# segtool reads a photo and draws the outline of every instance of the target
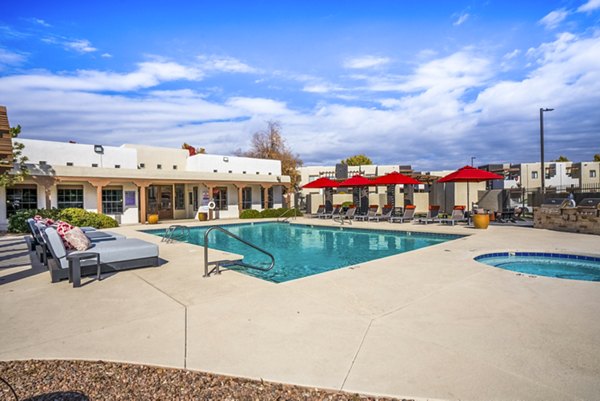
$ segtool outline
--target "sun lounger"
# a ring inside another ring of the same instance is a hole
[[[370,205],[368,209],[368,211],[366,215],[355,215],[354,220],[359,221],[368,221],[371,217],[375,217],[378,209],[379,209],[379,205]]]
[[[350,205],[346,211],[345,213],[339,215],[339,219],[344,220],[353,220],[355,216],[356,209],[357,209],[355,205]]]
[[[439,219],[439,222],[443,224],[451,224],[453,227],[456,223],[460,222],[463,222],[468,223],[468,218],[465,217],[465,206],[455,206],[453,209],[452,214],[450,218],[445,218]]]
[[[325,213],[318,218],[321,218],[326,219],[339,217],[342,205],[334,205],[333,210],[329,213]]]
[[[402,216],[395,216],[391,217],[389,221],[392,223],[402,223],[413,220],[414,219],[414,215],[416,208],[414,205],[407,205],[404,210],[404,212]]]
[[[385,205],[383,208],[382,213],[381,215],[377,215],[372,217],[367,220],[371,221],[381,221],[390,220],[392,213],[394,209],[392,205]]]
[[[311,217],[319,217],[325,213],[326,213],[326,209],[325,205],[319,205],[318,209],[317,209],[316,213],[312,214]]]
[[[102,272],[110,272],[134,268],[152,266],[159,266],[158,245],[137,239],[117,239],[113,241],[105,241],[94,243],[85,251],[67,251],[56,229],[48,227],[42,234],[52,256],[48,264],[53,283],[68,277],[75,287],[79,285],[81,275],[96,273],[98,281]]]
[[[426,217],[415,220],[415,222],[423,224],[435,223],[439,222],[438,213],[439,215],[440,206],[438,205],[430,205],[429,208],[428,212]]]

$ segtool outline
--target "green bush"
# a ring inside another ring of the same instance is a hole
[[[293,209],[285,208],[279,208],[277,209],[265,209],[261,211],[257,217],[264,218],[280,218],[278,217],[286,218],[296,216],[301,217],[302,213],[297,209],[296,210],[295,215]]]
[[[278,212],[278,209],[265,209],[261,211],[260,212],[260,217],[263,218],[274,218],[279,217],[281,213]]]
[[[28,232],[26,220],[37,215],[54,220],[61,220],[75,226],[88,226],[98,228],[109,228],[118,227],[118,222],[111,217],[93,212],[89,212],[83,209],[73,208],[65,209],[52,209],[22,210],[15,213],[9,218],[8,231],[17,233]]]
[[[258,210],[252,209],[246,209],[248,210],[243,210],[240,215],[240,218],[243,219],[247,219],[258,218],[260,217],[260,213]]]

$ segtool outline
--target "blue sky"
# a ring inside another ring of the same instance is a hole
[[[248,147],[252,134],[274,119],[281,122],[286,142],[308,165],[331,164],[353,154],[364,153],[380,164],[410,164],[422,170],[460,167],[476,156],[478,164],[539,160],[539,107],[552,107],[556,110],[545,115],[546,155],[549,161],[563,154],[574,161],[591,160],[600,150],[600,19],[600,0],[558,1],[371,1],[227,1],[111,2],[8,2],[0,15],[0,104],[8,106],[10,123],[23,125],[23,137],[111,145],[130,143],[178,147],[184,142],[206,148],[209,153],[224,154]]]

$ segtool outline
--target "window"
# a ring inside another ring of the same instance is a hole
[[[228,210],[227,193],[227,188],[225,187],[218,187],[213,189],[213,199],[215,203],[217,211],[218,210]]]
[[[123,214],[123,192],[122,188],[112,188],[108,187],[102,190],[102,212],[105,214]]]
[[[590,170],[589,173],[589,177],[591,178],[595,178],[597,175],[596,170]]]
[[[242,210],[251,209],[252,207],[252,188],[248,187],[246,187],[242,189]]]
[[[268,208],[273,208],[273,187],[272,187],[268,189]],[[264,207],[264,189],[261,189],[261,207]]]
[[[145,167],[145,163],[139,163],[139,164],[138,168],[140,169],[144,169]]]
[[[178,166],[177,168],[177,165],[174,165],[172,166],[173,170],[177,170]]]
[[[185,185],[183,184],[176,184],[175,187],[175,208],[176,210],[180,210],[185,209]]]
[[[162,164],[157,164],[157,168],[158,170],[162,169]]]
[[[6,188],[6,207],[7,218],[9,217],[19,210],[34,209],[38,209],[37,200],[37,187],[33,186],[16,186],[18,187]]]
[[[98,167],[98,164],[97,163],[93,163],[92,166],[93,167]]]
[[[121,165],[116,164],[114,167],[117,169],[121,168]]]
[[[537,179],[538,177],[538,172],[536,171],[532,171],[531,174],[531,178],[533,179]]]
[[[67,161],[66,166],[73,166],[73,162],[68,162]]]
[[[61,187],[59,186],[57,190],[57,205],[59,209],[70,208],[78,208],[83,209],[84,205],[83,198],[84,200],[83,187]]]

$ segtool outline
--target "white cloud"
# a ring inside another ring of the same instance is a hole
[[[286,103],[270,99],[262,98],[235,97],[228,100],[226,104],[240,110],[244,113],[248,113],[254,115],[265,115],[278,116],[290,114],[290,111],[287,107]]]
[[[79,40],[65,41],[64,44],[65,45],[67,49],[73,50],[80,53],[88,53],[97,51],[97,49],[91,45],[91,42],[85,39],[81,39]]]
[[[590,0],[580,6],[577,10],[579,12],[590,12],[596,10],[600,8],[600,0]]]
[[[470,14],[468,13],[461,13],[453,23],[454,26],[459,26],[466,22],[470,16]]]
[[[567,9],[562,8],[562,9],[555,10],[549,13],[540,20],[539,21],[540,24],[545,26],[546,29],[554,29],[564,20],[565,20],[570,13]]]
[[[112,58],[113,56],[109,53],[104,53],[100,56],[103,58]]]
[[[389,63],[390,59],[386,57],[381,57],[370,55],[363,56],[349,59],[344,62],[344,67],[352,69],[364,69],[382,66]]]
[[[513,59],[518,56],[521,52],[519,49],[516,49],[511,52],[504,54],[503,58],[507,60],[509,60]]]
[[[201,64],[201,68],[206,71],[211,71],[231,73],[256,73],[258,70],[233,57],[209,55],[211,56],[201,55],[198,58]]]
[[[39,25],[46,27],[51,27],[51,25],[44,20],[42,19],[37,18],[33,18],[32,21],[33,22]]]
[[[20,64],[26,60],[26,58],[23,54],[17,53],[0,48],[0,66],[4,64],[5,65],[16,65]]]

